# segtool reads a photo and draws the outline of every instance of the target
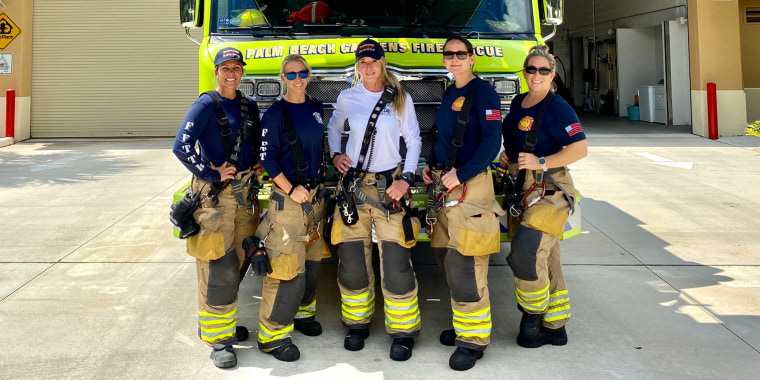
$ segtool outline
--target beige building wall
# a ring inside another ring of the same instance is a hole
[[[760,71],[756,68],[760,68],[760,22],[756,23],[748,23],[746,19],[746,14],[747,8],[751,8],[760,9],[760,0],[741,0],[739,4],[740,8],[740,20],[742,60],[744,88],[746,97],[748,122],[752,122],[756,120],[760,120]]]
[[[692,120],[694,133],[703,136],[708,136],[706,83],[715,82],[717,89],[718,123],[718,135],[723,136],[744,135],[747,119],[746,98],[743,85],[742,54],[739,19],[739,0],[720,1],[706,0],[689,0],[688,7],[692,101]]]
[[[0,130],[0,138],[5,137],[6,121],[6,91],[13,88],[16,92],[15,107],[15,121],[14,130],[15,142],[30,138],[31,91],[32,39],[33,1],[28,0],[22,1],[4,1],[5,8],[0,8],[0,12],[4,13],[21,31],[0,53],[12,54],[12,75],[0,75],[0,122],[2,126]]]

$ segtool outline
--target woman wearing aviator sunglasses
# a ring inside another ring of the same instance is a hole
[[[282,361],[294,361],[300,357],[300,351],[292,342],[290,332],[294,329],[308,336],[318,336],[323,332],[319,322],[315,321],[317,280],[322,256],[327,253],[318,222],[322,218],[324,202],[314,202],[322,187],[318,171],[322,157],[323,113],[322,103],[307,96],[306,90],[310,77],[310,67],[304,58],[299,55],[290,55],[284,58],[281,68],[281,78],[286,88],[285,96],[269,108],[262,118],[262,142],[259,155],[262,164],[275,184],[269,199],[269,207],[265,221],[257,228],[256,237],[265,240],[267,257],[271,265],[271,271],[263,280],[262,300],[259,311],[258,348]],[[299,180],[293,151],[288,141],[285,116],[289,115],[300,146],[306,168],[306,181]],[[304,212],[303,205],[310,205],[313,210],[313,216]]]
[[[529,52],[524,63],[523,72],[529,91],[516,97],[512,102],[510,111],[503,123],[504,152],[500,156],[500,164],[508,168],[508,173],[514,178],[524,178],[522,189],[524,204],[520,224],[515,233],[507,260],[513,271],[516,296],[523,314],[516,343],[523,347],[534,348],[545,344],[562,345],[567,344],[567,335],[564,327],[571,315],[568,294],[561,266],[559,237],[563,232],[565,223],[574,204],[574,188],[572,179],[566,166],[587,156],[587,146],[585,134],[576,114],[570,105],[550,91],[555,74],[555,59],[546,46],[534,46]],[[529,135],[535,136],[535,144],[524,144]]]
[[[453,329],[444,330],[440,335],[440,343],[449,346],[457,346],[449,361],[450,368],[457,370],[469,370],[481,358],[490,340],[491,325],[489,293],[487,283],[489,256],[499,251],[500,234],[497,216],[503,214],[501,207],[496,203],[489,166],[498,153],[500,142],[501,104],[498,96],[492,87],[473,73],[472,68],[474,64],[473,47],[465,37],[453,36],[444,43],[443,64],[456,80],[448,89],[435,116],[438,140],[423,172],[423,181],[429,185],[434,184],[434,198],[445,197],[445,202],[452,204],[437,211],[435,223],[430,223],[428,228],[438,263],[444,271],[450,290],[453,315]],[[460,115],[467,98],[471,99],[461,147],[457,150],[451,148]],[[456,155],[453,161],[447,157]]]

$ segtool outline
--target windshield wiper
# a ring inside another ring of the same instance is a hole
[[[227,27],[217,29],[220,31],[249,31],[253,32],[258,31],[264,31],[262,30],[270,31],[277,36],[282,36],[286,35],[292,38],[296,38],[293,35],[293,26],[282,26],[260,25],[252,25],[245,27]],[[254,36],[260,37],[264,37],[266,35],[251,34]]]

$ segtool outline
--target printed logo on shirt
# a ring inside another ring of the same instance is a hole
[[[573,136],[579,133],[583,133],[583,130],[580,123],[574,123],[564,128],[565,129],[569,136]]]
[[[485,116],[487,121],[501,121],[501,116],[500,109],[486,109],[485,112]]]
[[[532,127],[534,120],[531,116],[526,116],[522,119],[521,119],[518,125],[519,130],[524,131],[530,131]]]
[[[319,124],[323,124],[323,121],[319,113],[318,112],[314,112],[313,115],[315,119]]]
[[[183,128],[187,131],[190,131],[191,128],[193,128],[194,124],[193,122],[187,122],[185,127]]]
[[[452,104],[452,110],[456,111],[460,111],[462,107],[465,100],[465,96],[461,96],[455,100]]]
[[[262,129],[262,133],[261,137],[265,137],[268,132],[268,129]]]

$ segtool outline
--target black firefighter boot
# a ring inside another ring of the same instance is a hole
[[[520,324],[520,330],[517,339],[518,345],[527,348],[535,348],[540,347],[546,344],[559,345],[563,345],[567,344],[567,336],[564,326],[558,329],[549,329],[541,325],[543,314],[531,314],[524,312]]]

